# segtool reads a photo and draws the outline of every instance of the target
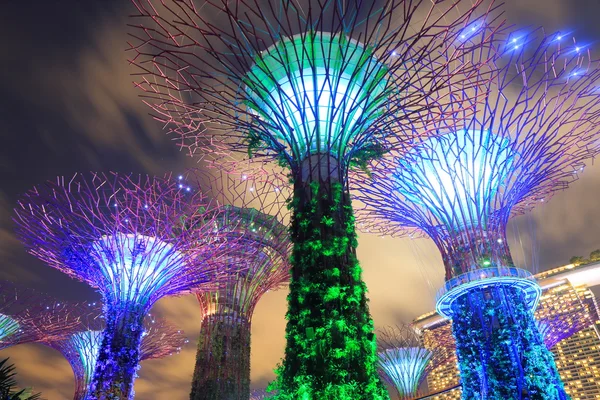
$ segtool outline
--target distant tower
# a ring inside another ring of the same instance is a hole
[[[68,361],[72,368],[75,379],[75,389],[74,400],[83,400],[87,399],[90,384],[95,369],[103,334],[102,330],[88,330],[74,333],[65,339],[54,341],[45,341],[44,343],[60,352]],[[187,341],[181,332],[164,320],[149,316],[144,319],[144,330],[139,355],[139,361],[160,358],[179,352],[180,348]]]
[[[471,99],[471,106],[449,107],[460,119],[432,123],[429,128],[440,136],[411,144],[391,155],[390,161],[374,166],[372,177],[364,177],[358,186],[359,200],[367,205],[361,216],[367,230],[395,236],[422,235],[430,237],[440,250],[446,271],[446,283],[438,295],[436,310],[453,321],[464,399],[533,398],[543,392],[546,399],[562,399],[566,396],[552,357],[535,325],[532,311],[537,304],[541,290],[530,273],[514,266],[506,238],[506,226],[509,219],[547,201],[554,192],[565,188],[582,173],[585,161],[599,153],[600,123],[600,70],[597,62],[591,61],[587,48],[557,34],[535,38],[535,34],[524,34],[516,32],[503,39],[492,57],[499,70],[497,78],[476,90],[465,88],[462,98]],[[411,129],[404,124],[399,124],[399,129]]]
[[[80,303],[60,301],[49,295],[38,292],[25,286],[7,281],[0,281],[0,350],[15,345],[46,340],[53,340],[64,337],[81,328],[82,322],[93,312],[93,308],[84,303]]]
[[[205,194],[221,205],[223,210],[214,220],[222,229],[226,229],[232,240],[238,240],[241,245],[238,250],[227,253],[227,263],[243,270],[217,290],[202,292],[197,295],[203,317],[191,393],[191,400],[248,400],[250,393],[251,320],[256,304],[265,293],[285,286],[289,280],[289,256],[291,245],[286,227],[281,221],[289,218],[286,203],[289,193],[283,180],[278,182],[265,182],[246,176],[239,178],[220,173],[211,176],[205,175],[201,179],[197,174],[195,179],[202,181]]]
[[[471,18],[474,13],[481,16],[495,7],[477,9],[481,1],[464,2],[460,11],[459,1],[391,0],[382,5],[370,0],[283,1],[279,0],[215,1],[198,8],[191,2],[163,2],[148,0],[135,0],[139,13],[132,22],[138,27],[132,47],[137,54],[132,62],[140,68],[142,95],[159,119],[182,138],[181,145],[188,146],[193,154],[205,154],[218,149],[217,158],[222,158],[223,148],[275,161],[288,169],[294,186],[290,236],[294,245],[286,337],[286,354],[279,372],[280,399],[335,398],[341,393],[354,400],[387,397],[376,373],[377,358],[373,326],[367,304],[366,289],[356,255],[357,241],[347,179],[350,167],[362,167],[385,152],[385,139],[398,143],[407,139],[393,128],[392,119],[400,117],[408,122],[427,112],[435,119],[443,102],[431,103],[429,97],[439,92],[446,94],[456,74],[468,75],[479,66],[462,62],[465,26],[477,31],[482,20]]]
[[[397,394],[401,400],[414,398],[417,394],[419,387],[429,372],[443,361],[443,352],[439,349],[429,349],[425,348],[420,337],[414,329],[406,325],[400,325],[392,327],[387,327],[377,332],[379,367],[382,378],[395,388]]]
[[[223,273],[229,269],[219,262],[222,255],[234,247],[233,240],[227,243],[219,237],[220,230],[212,220],[219,214],[204,194],[180,183],[177,179],[115,174],[92,174],[88,177],[78,174],[69,179],[60,178],[35,188],[22,197],[16,210],[18,232],[29,252],[53,267],[96,288],[103,297],[106,325],[92,382],[91,395],[98,399],[130,399],[135,372],[138,365],[140,341],[144,332],[143,321],[151,306],[161,297],[189,292],[209,283],[214,286],[227,276]]]

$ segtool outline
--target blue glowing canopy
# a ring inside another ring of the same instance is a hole
[[[141,303],[179,273],[181,264],[185,262],[185,257],[170,244],[155,238],[136,234],[124,234],[120,233],[112,236],[104,236],[92,244],[92,254],[106,279],[112,286],[112,290],[104,291],[109,293],[113,296],[115,301]]]
[[[497,191],[501,190],[512,164],[513,158],[509,139],[485,130],[461,130],[455,132],[434,137],[418,144],[403,157],[398,160],[398,166],[394,174],[397,190],[409,201],[421,207],[425,213],[430,213],[438,223],[452,231],[474,226],[485,228],[490,215],[493,215],[494,197]]]

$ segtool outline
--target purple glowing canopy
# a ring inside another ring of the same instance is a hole
[[[53,267],[98,289],[108,303],[119,304],[126,302],[148,306],[163,296],[185,292],[207,283],[215,283],[222,274],[219,261],[232,243],[227,243],[227,238],[219,236],[219,230],[211,220],[219,215],[215,205],[201,192],[182,185],[175,177],[160,178],[132,175],[94,173],[89,176],[78,174],[69,179],[61,178],[37,187],[22,197],[16,210],[18,231],[29,252]]]
[[[132,393],[143,331],[143,317],[160,297],[185,293],[195,290],[210,289],[230,278],[228,273],[236,270],[226,263],[226,253],[236,250],[236,240],[220,233],[228,231],[216,222],[221,208],[202,193],[169,176],[162,178],[111,173],[107,174],[76,175],[69,180],[62,178],[35,188],[23,196],[16,210],[18,233],[29,252],[53,267],[94,287],[102,294],[106,324],[89,396],[100,398],[110,397],[129,398]]]
[[[372,168],[372,177],[363,177],[357,185],[356,198],[365,204],[359,214],[362,230],[395,236],[430,236],[443,254],[447,279],[480,268],[511,265],[505,230],[509,218],[524,212],[545,201],[556,191],[567,187],[583,170],[585,160],[596,155],[599,151],[600,115],[600,71],[597,61],[591,60],[589,49],[557,34],[547,35],[538,31],[528,34],[516,32],[490,44],[491,63],[499,70],[496,78],[476,89],[468,88],[450,94],[471,105],[464,107],[449,106],[448,111],[456,118],[432,121],[426,128],[436,132],[438,136],[404,145]],[[399,129],[419,129],[405,124]]]
[[[0,349],[20,344],[50,340],[62,338],[82,328],[89,317],[97,313],[97,307],[83,302],[72,302],[62,301],[22,285],[16,284],[9,281],[0,281]]]

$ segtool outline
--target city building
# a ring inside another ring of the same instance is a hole
[[[543,290],[535,315],[540,324],[548,329],[539,328],[544,331],[545,340],[555,357],[555,361],[567,392],[573,400],[600,400],[600,320],[597,303],[593,293],[589,288],[600,284],[600,263],[581,265],[570,264],[534,275]],[[429,396],[420,398],[434,400],[459,400],[461,396],[458,368],[455,355],[450,355],[447,362],[432,370],[427,379]],[[442,342],[446,344],[448,352],[454,352],[454,342],[452,338],[451,322],[434,312],[416,318],[413,325],[423,331],[424,345],[429,348],[439,347]]]

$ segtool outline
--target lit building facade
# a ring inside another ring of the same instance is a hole
[[[566,390],[573,400],[600,400],[600,319],[596,299],[589,287],[600,284],[600,263],[577,266],[571,264],[534,275],[544,291],[535,313],[536,319],[551,326],[546,333],[546,344],[550,346]],[[430,395],[421,398],[435,400],[461,400],[461,395],[458,366],[455,354],[449,356],[448,361],[434,369],[428,374],[427,383]],[[416,318],[413,324],[418,328],[423,330],[424,346],[430,348],[439,347],[442,343],[446,344],[448,352],[454,353],[454,342],[452,338],[451,322],[434,312]]]

